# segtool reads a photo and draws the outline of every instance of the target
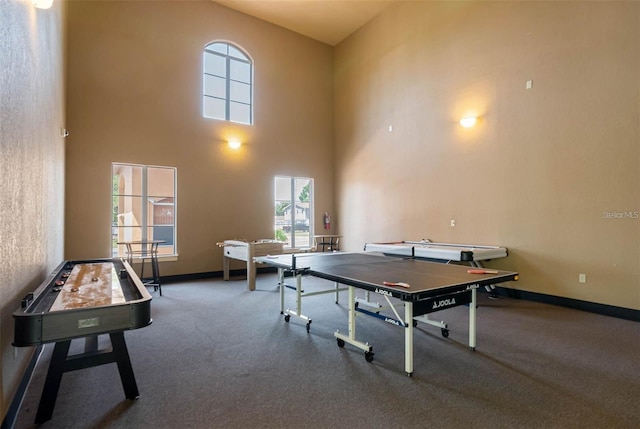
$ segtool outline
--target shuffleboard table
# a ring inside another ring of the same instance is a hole
[[[63,261],[38,288],[24,297],[20,306],[13,314],[15,324],[13,345],[18,347],[37,346],[48,343],[55,344],[35,421],[38,424],[49,420],[52,415],[63,373],[110,363],[117,363],[126,399],[136,399],[139,395],[124,336],[124,331],[141,328],[151,324],[151,296],[129,264],[119,259]],[[69,355],[71,340],[85,338],[85,353]],[[98,350],[98,336],[102,334],[109,334],[112,350]]]

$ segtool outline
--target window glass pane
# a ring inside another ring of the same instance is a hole
[[[138,227],[112,227],[112,252],[113,256],[120,257],[126,256],[126,246],[122,244],[120,245],[116,243],[120,243],[130,241],[137,241],[141,240],[142,236],[142,228]]]
[[[170,168],[148,167],[147,173],[148,175],[148,195],[151,197],[157,196],[162,197],[173,197],[174,195],[175,169]]]
[[[226,55],[228,52],[227,48],[229,44],[217,42],[216,43],[210,44],[206,46],[206,50],[210,50],[221,53]]]
[[[310,200],[310,189],[311,183],[310,179],[306,178],[297,178],[295,181],[295,193],[296,201],[309,202]]]
[[[173,226],[156,226],[147,228],[147,240],[159,240],[165,242],[158,244],[158,255],[169,255],[175,253],[175,246],[174,239],[175,235]]]
[[[253,73],[252,64],[248,56],[238,48],[228,43],[222,42],[216,42],[205,47],[204,58],[203,89],[203,116],[247,124],[253,124],[252,111],[252,89]],[[219,102],[208,98],[221,99]]]
[[[275,177],[275,221],[274,226],[276,239],[287,241],[287,246],[303,248],[308,247],[312,247],[312,241],[313,233],[312,229],[313,223],[312,217],[313,209],[313,180],[308,178],[297,178],[282,176]]]
[[[234,47],[230,45],[228,47],[229,51],[228,55],[231,57],[240,58],[238,59],[248,60],[247,56],[242,52]]]
[[[116,219],[114,219],[114,226],[124,226],[129,227],[136,226],[140,226],[142,222],[142,197],[135,197],[118,195],[114,197],[114,202],[117,202],[117,206],[113,207],[116,214]]]
[[[117,164],[112,164],[112,171],[114,187],[118,189],[114,189],[114,193],[126,195],[142,195],[142,175],[143,167],[141,166]]]
[[[157,240],[164,241],[164,243],[160,243],[159,246],[172,246],[173,244],[174,236],[173,232],[174,228],[173,226],[155,226],[149,229],[149,235],[153,240]]]
[[[136,241],[141,239],[142,235],[142,228],[138,227],[117,227],[119,242],[126,241]]]
[[[235,102],[230,102],[230,113],[229,120],[234,122],[247,124],[251,124],[251,110],[249,105],[239,103]]]
[[[289,210],[291,203],[290,199],[291,189],[291,177],[276,176],[274,183],[274,191],[275,201],[274,205],[275,213],[275,238],[286,242],[287,246],[291,246],[290,238],[287,232],[291,232],[291,223],[289,214]]]
[[[121,242],[160,239],[165,242],[162,254],[175,254],[176,229],[175,224],[175,195],[177,172],[176,168],[168,167],[142,166],[118,164],[113,163],[112,168],[113,175],[112,212],[112,222],[111,226],[112,244],[112,256],[126,256],[126,246],[117,244]],[[130,177],[141,176],[140,180],[133,180],[134,184],[139,182],[141,195],[133,195],[119,194],[120,188],[127,189],[122,185]]]
[[[251,100],[251,89],[250,85],[245,84],[233,81],[230,81],[230,100],[244,103],[249,104]]]
[[[174,225],[174,209],[173,198],[162,198],[158,199],[150,199],[149,225],[155,226],[160,225]]]
[[[225,57],[218,55],[209,53],[205,53],[204,58],[204,67],[205,73],[223,77],[226,77],[226,62]]]
[[[122,258],[126,257],[126,246],[123,244],[118,245],[118,233],[117,228],[113,228],[112,231],[112,247],[111,251],[112,253],[112,257],[116,258],[118,257]]]
[[[251,83],[251,67],[249,63],[239,61],[232,59],[230,61],[230,77],[231,79],[246,83]]]
[[[276,200],[289,200],[291,192],[291,177],[277,176],[275,179],[275,196]]]
[[[225,120],[226,118],[226,105],[225,100],[221,99],[208,97],[204,97],[204,116],[206,117]]]
[[[296,178],[294,182],[294,199],[296,208],[295,213],[295,242],[297,247],[310,247],[311,245],[310,227],[311,221],[311,180],[307,178]]]
[[[208,75],[204,75],[204,95],[216,97],[221,98],[226,98],[226,80],[223,78]]]

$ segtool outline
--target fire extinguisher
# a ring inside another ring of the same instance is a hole
[[[324,228],[324,229],[329,230],[330,228],[330,224],[331,220],[330,216],[328,212],[324,212],[323,218]]]

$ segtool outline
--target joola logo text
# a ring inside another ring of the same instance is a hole
[[[392,293],[389,291],[384,290],[382,289],[376,288],[375,293],[390,296],[392,296]]]
[[[451,306],[456,304],[456,300],[455,298],[451,298],[449,299],[445,299],[438,301],[434,302],[432,309],[435,309],[443,307]]]
[[[388,317],[384,319],[385,322],[393,324],[397,326],[402,326],[400,322],[394,319],[388,318]]]

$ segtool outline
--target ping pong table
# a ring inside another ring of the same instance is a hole
[[[486,285],[518,280],[518,272],[491,270],[470,270],[463,266],[443,264],[410,258],[404,259],[371,252],[360,253],[290,254],[255,258],[256,262],[267,264],[289,272],[299,278],[305,274],[348,286],[348,335],[338,331],[334,333],[338,346],[342,348],[347,343],[363,351],[367,362],[373,362],[373,348],[370,343],[356,339],[356,314],[360,313],[374,317],[404,329],[405,341],[405,372],[410,377],[413,372],[413,331],[418,322],[428,322],[428,314],[462,305],[469,305],[469,348],[475,350],[476,343],[476,289]],[[356,300],[356,288],[377,294],[386,300],[389,306],[372,311],[361,307]],[[403,317],[397,307],[405,306]]]

